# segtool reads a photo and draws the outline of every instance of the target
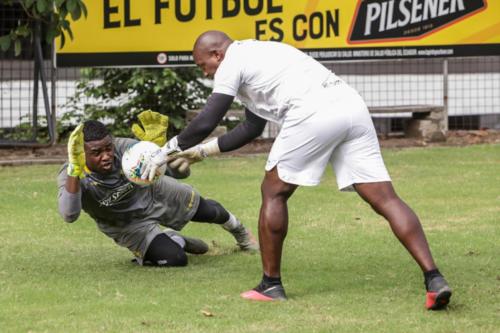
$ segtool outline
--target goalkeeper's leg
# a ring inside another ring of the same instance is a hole
[[[241,250],[247,251],[250,250],[258,250],[258,246],[257,242],[249,230],[232,214],[228,211],[219,203],[213,200],[200,197],[200,202],[197,210],[191,221],[219,224],[226,230],[232,234]]]
[[[160,266],[168,267],[177,266],[186,266],[188,263],[186,253],[197,254],[202,254],[208,252],[208,245],[199,239],[184,236],[174,230],[166,229],[161,233],[157,234],[150,243],[141,261],[133,260],[143,265]]]
[[[144,263],[155,266],[186,266],[188,262],[186,254],[181,245],[168,236],[164,233],[160,233],[155,237],[149,245],[143,259]]]

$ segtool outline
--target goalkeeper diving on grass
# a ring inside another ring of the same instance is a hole
[[[268,157],[261,187],[262,203],[259,218],[259,237],[263,270],[262,280],[256,287],[241,294],[243,298],[262,301],[283,300],[287,298],[281,279],[281,256],[288,229],[288,200],[299,186],[314,186],[319,184],[327,165],[331,165],[335,172],[338,188],[342,191],[354,191],[378,213],[386,219],[394,234],[411,255],[423,272],[426,291],[426,307],[433,310],[446,308],[453,292],[435,264],[422,227],[416,214],[396,193],[383,160],[374,126],[365,103],[359,94],[344,81],[316,60],[292,46],[272,41],[233,40],[222,31],[207,31],[198,37],[194,45],[193,59],[207,77],[213,78],[213,90],[202,112],[179,134],[158,150],[145,169],[143,176],[151,179],[157,169],[173,156],[197,162],[208,156],[237,149],[260,135],[267,121],[275,122],[281,126]],[[223,118],[236,96],[246,106],[246,120],[226,134],[205,143],[201,143]]]
[[[134,261],[141,265],[166,266],[185,266],[187,262],[187,253],[202,254],[208,251],[208,245],[201,240],[184,236],[178,232],[190,221],[217,224],[232,234],[241,250],[247,251],[258,250],[258,245],[248,229],[242,225],[237,218],[216,201],[204,198],[193,187],[175,180],[188,177],[190,173],[189,164],[181,159],[176,160],[175,166],[168,165],[165,175],[161,177],[150,186],[140,186],[130,182],[122,172],[121,159],[125,150],[138,141],[126,138],[113,138],[104,124],[98,121],[89,120],[81,124],[71,133],[68,143],[68,162],[64,164],[57,178],[59,190],[58,195],[59,212],[66,222],[73,222],[77,220],[82,210],[94,219],[100,231],[112,239],[120,246],[128,248],[135,256]],[[167,117],[153,111],[143,111],[138,118],[142,126],[135,124],[132,129],[135,135],[142,140],[154,142],[161,146],[166,142]]]

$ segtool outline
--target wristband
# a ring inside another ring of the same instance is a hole
[[[219,154],[220,152],[220,148],[218,144],[218,138],[215,138],[205,143],[200,145],[200,148],[201,154],[204,158],[211,155]]]

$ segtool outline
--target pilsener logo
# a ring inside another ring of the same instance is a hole
[[[372,42],[394,40],[417,39],[441,29],[446,26],[480,11],[485,9],[487,5],[486,0],[365,0],[359,0],[354,21],[351,26],[351,30],[348,43],[367,43]]]

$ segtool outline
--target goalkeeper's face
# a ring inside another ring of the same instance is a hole
[[[91,141],[85,142],[84,146],[86,162],[87,167],[92,171],[98,173],[103,174],[107,174],[113,171],[114,153],[114,147],[111,136],[109,135],[100,140]]]

